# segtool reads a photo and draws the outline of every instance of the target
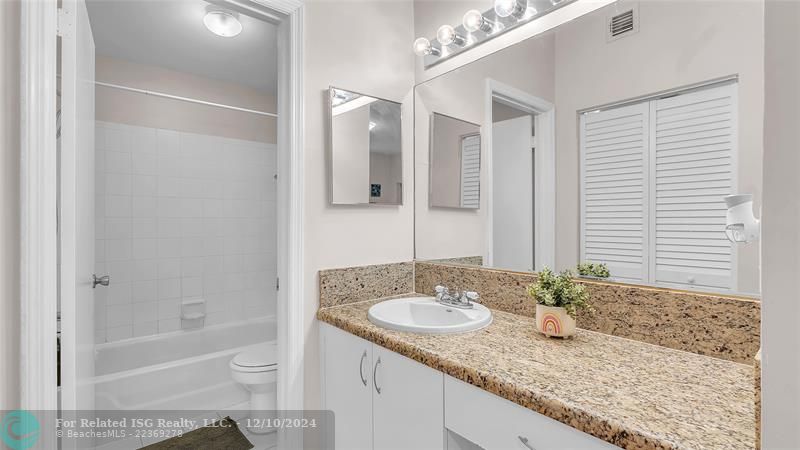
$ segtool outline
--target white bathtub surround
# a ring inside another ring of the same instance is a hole
[[[230,415],[236,419],[243,419],[251,408],[249,391],[232,378],[229,365],[234,356],[249,350],[262,349],[266,345],[275,346],[276,326],[274,317],[270,317],[207,327],[191,334],[180,331],[96,345],[96,409],[101,410],[118,410],[207,411],[203,418],[217,419]],[[136,438],[109,442],[100,448],[107,450],[136,449],[163,440],[155,437]],[[241,430],[257,449],[273,448],[276,444],[276,434],[258,435],[243,428]],[[277,387],[274,378],[261,388],[265,393],[265,402],[275,409]]]
[[[182,304],[185,300],[201,298],[205,301],[203,327],[274,315],[276,307],[276,147],[270,144],[104,122],[96,122],[97,273],[110,275],[112,284],[106,289],[98,288],[96,298],[96,339],[98,343],[171,332],[181,329]],[[187,328],[198,326],[197,320],[191,320]]]
[[[96,410],[137,410],[141,409],[217,411],[239,405],[248,410],[250,396],[247,390],[232,379],[229,366],[230,362],[238,353],[276,340],[276,327],[274,318],[263,318],[241,322],[212,326],[190,333],[180,331],[104,344],[96,345]],[[275,385],[273,381],[271,389],[274,403]]]

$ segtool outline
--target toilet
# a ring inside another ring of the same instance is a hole
[[[277,347],[274,342],[252,345],[234,357],[229,364],[233,380],[239,383],[250,392],[250,418],[255,420],[250,421],[249,430],[254,433],[267,433],[275,429],[266,426],[271,418],[275,418],[276,400],[277,358]]]

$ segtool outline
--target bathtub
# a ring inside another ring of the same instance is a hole
[[[249,398],[248,392],[231,379],[228,363],[236,354],[251,346],[276,340],[276,326],[274,317],[269,317],[187,331],[181,331],[96,345],[95,350],[95,407],[99,410],[197,410],[216,411],[245,403]]]

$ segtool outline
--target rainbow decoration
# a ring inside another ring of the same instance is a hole
[[[540,328],[541,332],[547,335],[552,335],[559,336],[563,327],[559,316],[551,313],[546,313],[541,317]]]

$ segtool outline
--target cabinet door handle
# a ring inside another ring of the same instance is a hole
[[[530,450],[536,450],[533,446],[529,444],[529,439],[523,436],[518,436],[519,441],[527,448]]]
[[[362,355],[359,366],[359,372],[361,380],[364,386],[367,386],[367,380],[363,372],[363,363],[367,356],[367,352],[365,349]]]
[[[380,357],[378,357],[373,370],[373,383],[376,391],[379,395],[381,393],[381,389],[377,384],[377,375],[376,377],[378,367],[381,363],[381,361]]]

